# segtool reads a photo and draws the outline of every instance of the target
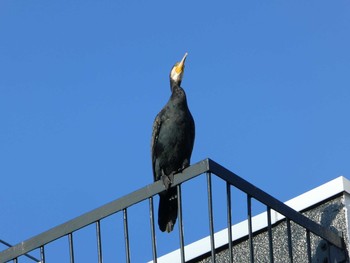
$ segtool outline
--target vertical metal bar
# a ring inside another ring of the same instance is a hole
[[[102,247],[101,234],[100,221],[96,221],[96,228],[97,244],[98,258],[98,262],[101,263],[103,262],[102,253]]]
[[[212,262],[215,262],[215,250],[214,231],[213,215],[212,198],[212,192],[211,177],[211,173],[209,172],[207,172],[207,183],[208,199],[208,203],[209,221],[210,234],[211,248],[211,256]]]
[[[40,256],[41,260],[40,263],[45,263],[45,255],[44,246],[41,246],[40,249]]]
[[[74,263],[74,254],[73,241],[73,237],[72,233],[69,233],[68,235],[69,243],[70,259],[70,263]]]
[[[127,212],[127,208],[123,209],[124,228],[125,245],[126,253],[126,262],[129,263],[130,263],[130,253],[129,240],[128,225]]]
[[[13,263],[17,263],[18,261],[17,257],[16,259],[15,257],[13,260]]]
[[[155,231],[154,214],[153,197],[151,197],[149,198],[150,214],[150,222],[151,230],[152,246],[153,262],[156,263],[157,263],[157,257],[156,240]]]
[[[326,248],[328,253],[327,254],[327,262],[331,262],[331,252],[330,245],[332,245],[328,242],[330,241],[324,240],[326,243],[327,247]]]
[[[269,247],[269,251],[270,263],[272,263],[274,262],[273,247],[273,242],[272,231],[271,214],[271,208],[269,207],[267,207],[267,213],[268,227],[268,231]]]
[[[182,206],[182,202],[181,187],[179,184],[177,187],[177,192],[178,210],[178,217],[179,233],[180,245],[181,263],[185,263],[185,259],[184,242],[184,234],[183,225]]]
[[[310,236],[310,232],[307,228],[306,230],[306,234],[307,250],[308,262],[311,263],[312,258],[311,255],[311,243]]]
[[[289,254],[290,262],[293,263],[293,257],[292,242],[291,227],[290,220],[291,219],[287,218],[287,228],[288,244],[288,250]]]
[[[227,181],[226,185],[227,199],[227,219],[228,235],[229,253],[229,262],[232,263],[233,261],[232,241],[232,225],[231,206],[231,187],[229,183]]]
[[[248,224],[249,240],[250,258],[250,262],[253,263],[254,263],[254,249],[253,242],[252,225],[252,219],[251,202],[251,196],[249,195],[247,195],[247,201],[248,219]]]

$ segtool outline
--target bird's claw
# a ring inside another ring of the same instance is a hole
[[[174,176],[175,172],[171,172],[173,173],[170,173],[168,177],[169,179],[171,184],[173,184],[174,180]]]
[[[175,173],[173,172],[168,175],[165,175],[163,171],[162,170],[162,174],[161,179],[163,183],[164,187],[165,185],[166,190],[168,190],[173,182],[174,182],[174,175]]]
[[[165,186],[166,190],[168,190],[170,186],[171,183],[169,177],[165,175],[162,175],[161,178],[162,181],[164,186]]]

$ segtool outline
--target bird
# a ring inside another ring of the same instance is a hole
[[[185,62],[188,54],[186,52],[181,61],[176,63],[172,68],[170,72],[170,83],[171,95],[167,103],[157,115],[154,121],[153,126],[151,144],[151,155],[154,181],[162,180],[165,190],[159,194],[158,221],[159,228],[162,232],[166,232],[170,233],[173,229],[176,222],[178,212],[177,193],[176,187],[170,187],[173,182],[174,174],[178,173],[189,166],[195,139],[195,124],[191,113],[188,107],[186,95],[184,90],[181,86],[185,66]]]

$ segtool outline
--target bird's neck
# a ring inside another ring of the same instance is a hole
[[[178,85],[172,85],[171,87],[171,91],[173,95],[180,95],[184,94],[184,90]]]
[[[172,91],[172,93],[170,99],[174,105],[187,105],[187,101],[185,92],[180,86],[176,85],[175,85],[171,87]]]
[[[177,88],[182,88],[180,87],[181,85],[181,81],[176,81],[171,78],[170,79],[170,86],[172,93],[173,91],[173,90]]]

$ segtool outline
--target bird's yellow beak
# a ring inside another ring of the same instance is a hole
[[[184,56],[180,62],[179,61],[178,65],[176,65],[175,69],[176,73],[180,74],[183,70],[186,58],[188,54],[187,51]]]

